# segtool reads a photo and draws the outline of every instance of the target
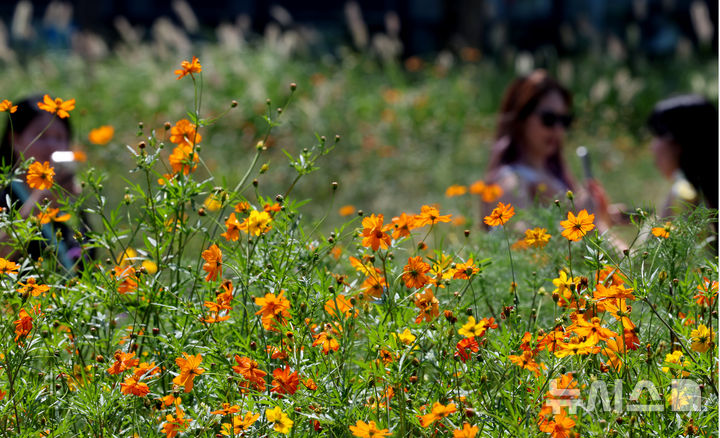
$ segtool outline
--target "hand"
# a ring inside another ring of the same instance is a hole
[[[592,200],[596,213],[602,221],[606,222],[608,225],[612,223],[612,219],[610,211],[610,204],[608,195],[602,185],[596,179],[588,179],[587,184],[588,192]]]

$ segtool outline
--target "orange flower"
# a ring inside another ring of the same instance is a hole
[[[477,426],[472,426],[468,423],[464,423],[462,429],[457,429],[453,431],[453,438],[474,438],[479,430]]]
[[[183,145],[179,145],[174,148],[169,158],[170,165],[174,173],[176,174],[181,172],[186,175],[195,170],[199,161],[199,156],[197,152],[193,150],[193,146]]]
[[[234,405],[230,406],[229,403],[222,403],[222,408],[219,410],[214,411],[210,412],[210,414],[215,415],[224,415],[222,416],[234,414],[240,411],[240,407],[238,405]]]
[[[230,241],[237,241],[239,238],[239,232],[241,224],[236,218],[235,213],[231,213],[227,220],[226,218],[225,224],[227,228],[226,232],[220,235]]]
[[[143,397],[147,395],[150,391],[148,385],[143,382],[138,382],[134,376],[128,376],[125,381],[121,383],[121,392],[127,395],[131,394],[135,395],[139,397]]]
[[[17,109],[17,105],[13,106],[11,101],[7,100],[8,99],[3,99],[0,103],[0,112],[4,112],[15,113]]]
[[[456,264],[455,269],[453,273],[453,279],[462,279],[467,280],[471,277],[479,272],[479,268],[476,267],[472,258],[470,258],[466,263],[460,263]]]
[[[576,217],[572,212],[568,212],[568,219],[559,223],[564,229],[561,234],[569,240],[572,241],[578,241],[590,231],[596,227],[593,223],[594,218],[594,214],[588,214],[586,210],[581,210]]]
[[[538,377],[541,373],[540,369],[541,365],[534,361],[534,356],[532,351],[523,351],[522,356],[513,355],[509,355],[508,358],[511,362],[523,368],[533,372]]]
[[[367,277],[361,286],[363,292],[369,296],[376,298],[380,298],[382,295],[384,290],[387,286],[387,283],[384,277],[376,273]]]
[[[422,261],[421,255],[416,257],[411,257],[408,259],[408,263],[404,268],[402,277],[407,287],[413,289],[411,288],[419,289],[429,282],[428,277],[424,274],[430,271],[430,265]]]
[[[575,422],[571,419],[567,417],[564,410],[557,415],[555,415],[553,421],[542,422],[539,426],[540,430],[546,433],[550,433],[552,438],[569,438],[571,430],[575,425]]]
[[[265,382],[264,377],[267,373],[259,369],[257,362],[246,357],[240,357],[239,355],[235,355],[234,359],[238,365],[231,367],[233,371],[241,375],[252,384],[257,391],[261,392],[265,390]]]
[[[422,427],[426,428],[436,421],[446,417],[457,411],[456,410],[456,405],[453,403],[446,405],[448,406],[443,405],[436,401],[433,405],[431,413],[421,416],[420,417],[420,423]]]
[[[713,303],[714,303],[716,298],[718,294],[718,281],[710,281],[707,277],[703,277],[702,283],[697,286],[698,293],[693,297],[696,301],[697,305],[704,307],[714,307]],[[0,268],[0,272],[2,271]]]
[[[414,304],[421,310],[416,318],[416,323],[419,323],[424,320],[431,323],[433,319],[439,315],[439,302],[433,293],[431,289],[427,289],[422,293],[416,293]]]
[[[43,225],[48,223],[52,221],[55,222],[64,222],[70,219],[70,214],[65,214],[59,215],[59,208],[49,208],[48,209],[37,214],[36,216],[40,224]]]
[[[181,119],[170,129],[170,141],[179,146],[186,146],[191,147],[202,142],[202,137],[196,130],[196,126],[186,119]]]
[[[353,305],[344,295],[340,294],[335,297],[328,300],[325,304],[324,309],[332,316],[336,316],[336,310],[345,316],[346,318],[356,316],[358,314],[357,310],[353,309]]]
[[[19,311],[19,320],[14,321],[15,327],[15,333],[16,335],[14,341],[17,342],[20,337],[27,338],[31,331],[33,327],[33,319],[24,308]]]
[[[135,275],[136,269],[132,266],[123,267],[119,266],[114,267],[115,277],[120,283],[118,286],[118,293],[122,294],[136,292],[138,285],[137,280],[137,276]]]
[[[329,331],[331,332],[325,331],[321,332],[318,334],[313,336],[315,340],[312,345],[313,347],[317,346],[321,346],[323,354],[327,355],[331,350],[336,352],[339,348],[339,343],[336,336],[332,333],[336,330]]]
[[[38,102],[37,105],[39,109],[46,111],[52,114],[57,114],[58,117],[63,118],[69,118],[69,112],[75,108],[75,99],[71,99],[67,101],[63,101],[62,99],[58,98],[53,99],[46,93],[43,98],[43,102]]]
[[[138,381],[142,376],[146,375],[151,376],[158,374],[160,370],[155,364],[154,362],[150,363],[144,362],[138,365],[133,371],[133,377]]]
[[[104,125],[97,128],[91,130],[88,135],[88,138],[91,143],[98,145],[104,145],[111,141],[114,135],[114,127],[109,125]]]
[[[166,434],[166,438],[173,438],[177,436],[179,432],[181,432],[185,430],[191,421],[191,419],[185,417],[183,410],[178,406],[176,406],[176,416],[174,417],[170,414],[166,415],[166,421],[163,425],[161,431]]]
[[[19,267],[15,262],[9,261],[3,258],[0,258],[0,275],[7,274],[17,274]]]
[[[409,216],[404,212],[399,216],[392,218],[392,222],[394,229],[392,236],[393,239],[397,240],[403,237],[410,236],[410,231],[416,228],[417,226],[416,216]]]
[[[276,322],[283,324],[286,318],[290,318],[291,314],[289,313],[290,303],[284,296],[284,291],[282,291],[276,296],[271,293],[267,293],[263,298],[255,298],[255,304],[262,308],[254,314],[262,314],[262,321],[263,327],[267,330],[274,330],[274,326]]]
[[[485,181],[479,180],[471,184],[469,188],[469,192],[472,194],[476,194],[478,195],[482,194],[486,186],[484,182]]]
[[[194,73],[199,73],[202,71],[202,67],[197,57],[193,56],[191,61],[183,60],[181,63],[181,68],[174,71],[174,74],[178,75],[177,80],[182,78],[189,74],[194,78]]]
[[[117,350],[114,354],[115,361],[107,371],[109,374],[114,375],[119,374],[126,370],[138,365],[139,359],[134,357],[135,353],[133,352],[125,353],[119,350]]]
[[[503,191],[500,185],[494,184],[484,186],[481,196],[484,203],[492,203],[499,199],[503,195]]]
[[[470,356],[467,350],[471,352],[479,352],[479,345],[474,337],[463,339],[456,344],[456,350],[453,356],[460,358],[464,362],[471,357]]]
[[[355,437],[366,438],[374,438],[378,437],[380,438],[385,437],[390,435],[389,429],[379,429],[375,422],[371,421],[368,423],[358,420],[354,426],[352,424],[349,428]]]
[[[582,315],[578,315],[575,323],[568,327],[568,331],[572,331],[579,336],[585,338],[587,343],[596,344],[601,341],[605,341],[618,335],[611,330],[602,326],[598,317],[593,317],[589,323]]]
[[[427,225],[433,225],[438,222],[444,222],[446,223],[451,221],[451,215],[445,215],[441,216],[438,209],[432,206],[425,205],[421,207],[421,213],[415,216],[416,222],[415,227],[421,227]]]
[[[446,189],[445,196],[447,197],[451,197],[460,196],[466,194],[468,190],[466,186],[460,185],[451,185]]]
[[[244,202],[240,202],[234,207],[234,211],[238,213],[245,213],[249,211],[250,209],[250,205],[248,202],[242,201]]]
[[[203,374],[205,370],[199,367],[203,357],[199,354],[195,356],[189,355],[184,352],[182,353],[185,358],[176,358],[175,362],[181,369],[180,374],[173,379],[173,383],[180,386],[184,386],[184,392],[190,392],[193,387],[193,383],[195,376]]]
[[[236,436],[240,437],[244,436],[243,432],[247,431],[257,420],[261,414],[254,414],[250,412],[246,412],[243,417],[239,415],[232,417],[233,424],[227,423],[223,423],[221,433],[226,436]]]
[[[345,205],[340,208],[338,212],[340,216],[348,216],[353,214],[356,212],[356,208],[352,205]]]
[[[387,227],[383,227],[384,218],[382,214],[376,216],[373,214],[369,217],[365,217],[362,222],[363,229],[361,234],[363,235],[362,245],[366,247],[370,247],[376,252],[379,248],[387,249],[391,243],[391,237],[385,232]]]
[[[27,183],[31,189],[36,189],[43,190],[51,188],[53,184],[55,172],[53,167],[50,166],[48,161],[43,162],[45,163],[33,162],[30,166],[26,178]]]
[[[202,258],[207,262],[203,265],[203,269],[208,273],[205,278],[205,281],[213,281],[217,280],[218,275],[222,273],[222,252],[216,244],[213,244],[206,250],[202,252]]]
[[[295,393],[299,384],[299,377],[297,372],[290,373],[290,368],[287,366],[283,369],[278,368],[273,371],[273,379],[271,383],[273,386],[270,391],[282,394],[289,394],[291,395]]]
[[[25,284],[18,282],[18,286],[22,286],[17,290],[19,294],[28,294],[34,297],[36,297],[46,292],[50,289],[48,285],[37,284],[35,277],[31,277],[27,279]]]
[[[499,202],[496,208],[492,211],[490,215],[484,218],[484,223],[490,226],[494,226],[503,225],[508,222],[511,217],[515,215],[514,207],[510,204],[505,205],[501,202]]]
[[[671,226],[672,226],[671,222],[666,222],[663,227],[655,227],[651,229],[652,234],[658,237],[667,239],[669,236],[669,231],[671,230]]]

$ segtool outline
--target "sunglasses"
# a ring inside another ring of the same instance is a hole
[[[559,123],[563,128],[567,129],[571,124],[573,120],[573,116],[568,114],[560,114],[549,111],[543,111],[538,113],[541,122],[545,127],[549,128],[553,127]]]

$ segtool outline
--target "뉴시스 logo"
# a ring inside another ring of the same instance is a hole
[[[652,381],[641,380],[636,383],[625,402],[623,380],[615,380],[613,390],[612,405],[609,394],[607,383],[599,380],[592,383],[588,389],[587,405],[581,398],[581,390],[576,388],[558,388],[558,378],[550,381],[549,397],[545,400],[545,405],[552,407],[553,414],[559,414],[563,407],[569,408],[569,414],[574,414],[578,408],[591,412],[595,410],[599,400],[601,408],[605,411],[614,410],[618,412],[628,411],[635,412],[665,411],[665,402]],[[670,410],[676,412],[699,411],[701,407],[701,391],[699,385],[694,381],[686,379],[673,379],[668,396]],[[640,403],[643,393],[647,394],[644,401]]]

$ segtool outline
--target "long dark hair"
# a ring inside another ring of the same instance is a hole
[[[661,101],[656,105],[647,122],[649,128],[654,135],[660,137],[669,137],[679,148],[679,166],[687,179],[702,196],[707,206],[714,209],[718,209],[718,114],[715,106],[704,97],[696,95],[681,95]]]
[[[17,107],[16,112],[10,114],[10,118],[6,121],[0,146],[0,164],[9,165],[13,166],[21,159],[14,149],[15,138],[23,132],[34,119],[48,113],[38,108],[37,103],[43,101],[43,95],[32,95],[16,103]],[[68,118],[59,118],[53,123],[61,123],[67,130],[68,134],[68,138],[71,138],[72,130]]]
[[[510,164],[517,162],[521,154],[521,135],[526,121],[533,113],[542,99],[551,92],[558,92],[568,108],[572,108],[572,97],[569,91],[558,82],[547,74],[546,70],[536,70],[528,75],[515,79],[506,90],[500,108],[496,134],[496,141],[491,154],[488,169],[490,177],[503,165]],[[563,158],[561,150],[559,150],[549,157],[546,165],[549,172],[566,184],[568,188],[573,189],[574,183],[570,176]]]

